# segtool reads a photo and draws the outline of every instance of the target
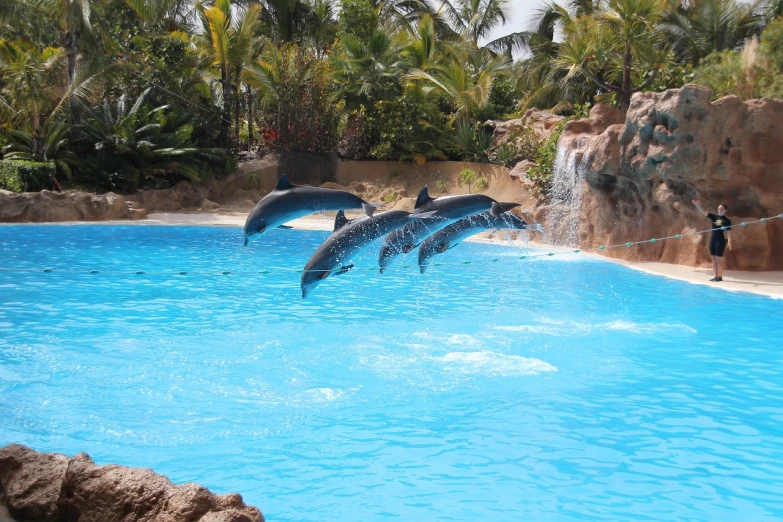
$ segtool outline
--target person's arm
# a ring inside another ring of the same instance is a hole
[[[693,199],[692,202],[698,211],[704,215],[707,216],[708,213],[703,210],[700,204],[700,200],[696,199]]]
[[[727,246],[729,250],[732,250],[732,246],[730,230],[726,230],[725,233],[725,234],[727,241]]]

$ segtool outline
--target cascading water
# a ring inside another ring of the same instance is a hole
[[[550,193],[552,206],[549,214],[550,236],[554,244],[574,247],[579,245],[579,217],[583,183],[584,178],[590,163],[589,153],[582,147],[582,143],[578,142],[577,147],[569,146],[558,146],[553,171]]]

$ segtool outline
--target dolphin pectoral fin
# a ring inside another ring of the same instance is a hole
[[[491,209],[491,215],[496,217],[512,209],[520,206],[520,204],[512,202],[493,202]]]
[[[322,280],[326,279],[330,274],[332,272],[328,270],[324,270],[319,276],[319,279]]]
[[[437,248],[437,252],[442,253],[440,254],[444,253],[451,248],[449,244],[447,243],[440,243]]]
[[[290,189],[295,187],[291,184],[288,179],[287,174],[283,174],[280,178],[275,190],[285,190]]]
[[[285,225],[280,225],[277,227],[275,228],[287,230],[293,229],[293,227]]]
[[[259,227],[258,232],[259,234],[263,233],[266,229],[266,224],[264,224]]]
[[[411,244],[407,244],[402,247],[402,252],[406,254],[411,252],[415,247],[416,245]]]
[[[351,265],[343,266],[338,270],[334,272],[335,276],[344,274],[349,271],[354,267],[354,264],[349,264]]]
[[[374,213],[379,207],[379,205],[371,204],[372,203],[362,202],[362,207],[364,211],[367,216],[372,218]]]

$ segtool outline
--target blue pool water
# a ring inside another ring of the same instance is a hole
[[[87,452],[98,462],[150,467],[177,482],[195,481],[221,493],[238,491],[272,521],[317,520],[369,521],[376,520],[770,520],[783,518],[783,302],[647,276],[614,264],[577,255],[521,261],[519,248],[464,243],[439,259],[444,262],[475,261],[463,267],[432,267],[423,277],[414,266],[382,275],[365,271],[328,279],[306,301],[300,298],[299,273],[274,271],[272,267],[300,268],[328,233],[274,230],[244,249],[239,228],[104,226],[4,226],[0,228],[0,266],[36,269],[29,272],[0,272],[0,444],[19,442],[43,451]],[[358,267],[374,266],[377,247],[355,260]],[[126,272],[87,274],[91,270]]]

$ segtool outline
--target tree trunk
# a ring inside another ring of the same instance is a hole
[[[246,106],[248,126],[248,151],[250,151],[253,145],[254,139],[253,119],[252,104],[252,92],[251,88],[248,84],[246,87]]]
[[[229,81],[228,75],[224,69],[221,69],[221,82],[223,94],[223,108],[221,120],[220,131],[218,139],[221,145],[225,147],[229,147],[229,137],[231,117],[231,101],[230,97],[231,93],[231,87]]]
[[[241,104],[240,87],[241,86],[237,85],[234,92],[235,96],[235,111],[234,118],[235,136],[235,140],[238,146],[240,141],[240,112]]]
[[[623,78],[621,91],[620,93],[621,97],[620,110],[625,113],[628,109],[630,104],[630,98],[632,93],[631,76],[631,64],[632,58],[630,41],[626,42],[623,69]]]
[[[75,29],[67,29],[62,36],[63,46],[65,50],[67,58],[67,87],[70,88],[73,83],[75,74],[75,70],[76,56],[78,52],[78,48],[77,35]]]
[[[32,152],[33,160],[37,162],[43,162],[47,161],[45,153],[44,139],[42,135],[40,130],[36,130],[32,138]]]

